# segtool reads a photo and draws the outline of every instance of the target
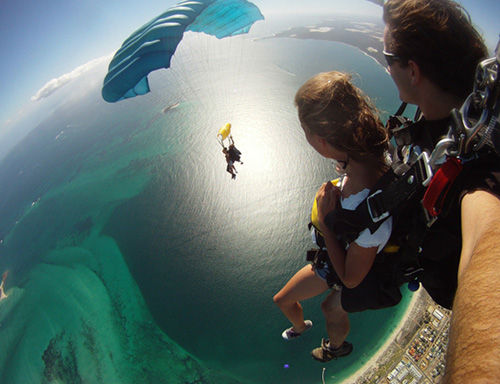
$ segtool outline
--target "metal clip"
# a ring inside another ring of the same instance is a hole
[[[430,182],[432,180],[433,174],[429,159],[429,155],[424,151],[420,155],[417,160],[417,161],[421,166],[418,168],[424,173],[421,176],[423,180],[421,184],[426,187]]]
[[[422,206],[425,217],[426,222],[426,226],[429,228],[431,227],[438,218],[438,216],[432,217],[427,210],[427,209]],[[423,205],[422,202],[421,200],[421,205]]]

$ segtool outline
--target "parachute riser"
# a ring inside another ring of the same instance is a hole
[[[225,147],[224,141],[220,135],[217,135],[217,140],[219,144],[220,144],[222,148],[226,148]]]

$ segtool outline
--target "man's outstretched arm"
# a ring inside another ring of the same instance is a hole
[[[489,383],[498,382],[500,375],[500,200],[494,195],[485,191],[476,191],[465,196],[462,201],[462,233],[463,237],[462,252],[458,276],[458,287],[454,302],[447,356],[445,382],[450,384],[459,383]]]

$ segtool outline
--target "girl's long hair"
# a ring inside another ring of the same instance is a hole
[[[295,104],[298,110],[299,119],[302,125],[312,133],[327,140],[329,144],[339,150],[347,153],[350,158],[376,171],[385,172],[389,167],[387,160],[388,143],[389,141],[387,132],[380,119],[377,111],[368,98],[363,92],[352,84],[351,75],[335,71],[317,74],[307,81],[298,91],[295,97]]]

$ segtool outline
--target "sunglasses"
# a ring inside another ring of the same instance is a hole
[[[383,54],[387,62],[388,66],[395,64],[393,63],[402,59],[398,56],[392,53],[386,52],[384,49]]]
[[[334,165],[335,167],[337,163],[338,164],[340,169],[343,170],[345,170],[349,163],[350,158],[351,157],[347,156],[347,160],[344,161],[340,160],[333,160]]]

